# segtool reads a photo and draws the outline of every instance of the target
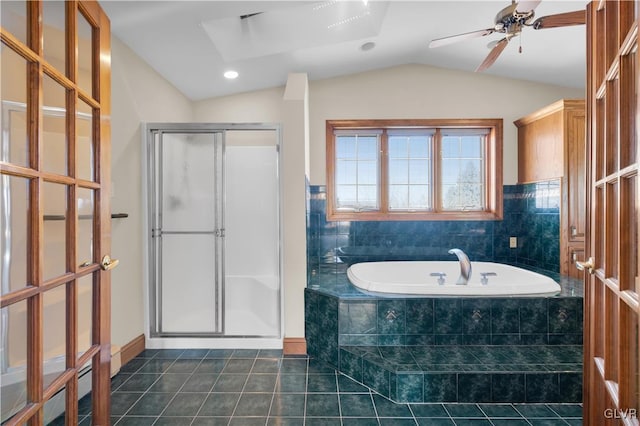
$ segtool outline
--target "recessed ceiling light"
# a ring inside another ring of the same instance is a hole
[[[367,42],[363,44],[362,44],[360,48],[363,51],[368,51],[373,49],[376,45],[374,42]]]
[[[229,70],[224,72],[224,77],[228,79],[234,79],[238,77],[238,72],[233,70]]]

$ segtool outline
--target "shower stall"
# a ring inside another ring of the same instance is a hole
[[[280,348],[282,344],[280,239],[279,162],[280,130],[278,125],[254,124],[152,124],[146,126],[147,215],[148,251],[148,348],[188,347],[216,348],[231,347]]]

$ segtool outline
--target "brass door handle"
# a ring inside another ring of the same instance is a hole
[[[102,259],[100,266],[101,266],[102,270],[106,270],[105,271],[114,269],[119,263],[119,260],[115,259],[111,259],[109,255],[105,255]]]
[[[591,274],[593,274],[595,270],[595,261],[593,257],[589,257],[589,259],[585,261],[576,261],[575,264],[576,268],[581,271],[586,271]]]

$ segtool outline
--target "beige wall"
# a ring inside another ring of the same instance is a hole
[[[514,184],[517,180],[517,133],[513,121],[561,98],[584,98],[584,91],[492,76],[484,74],[464,72],[421,65],[408,65],[319,81],[310,82],[310,151],[311,169],[310,182],[314,185],[326,184],[325,161],[325,119],[436,118],[504,118],[504,184]]]
[[[112,276],[112,344],[123,345],[144,332],[143,268],[144,262],[143,219],[141,122],[171,122],[192,121],[192,103],[151,68],[118,39],[113,36],[112,43],[112,212],[128,213],[129,217],[125,219],[114,219],[112,223],[112,257],[121,260],[119,267],[114,270]]]

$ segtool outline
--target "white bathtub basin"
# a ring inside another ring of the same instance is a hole
[[[472,262],[472,275],[467,285],[455,285],[460,273],[460,264],[456,261],[391,261],[389,262],[370,262],[354,264],[348,268],[347,274],[350,282],[360,289],[371,292],[401,294],[445,296],[529,296],[554,295],[561,291],[560,285],[550,278],[540,274],[508,265],[486,262]],[[481,273],[495,273],[497,276],[487,276],[488,281],[486,285],[481,284]],[[438,285],[438,276],[431,276],[432,273],[444,273],[445,284]]]

